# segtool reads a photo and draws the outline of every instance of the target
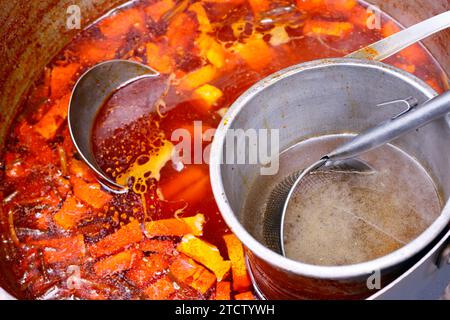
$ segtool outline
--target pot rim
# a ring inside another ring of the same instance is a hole
[[[382,257],[361,263],[342,266],[317,266],[296,261],[283,256],[267,248],[254,238],[242,225],[230,206],[223,184],[221,172],[221,162],[226,133],[243,108],[264,89],[273,85],[280,80],[287,78],[301,72],[317,68],[340,65],[363,66],[379,69],[390,74],[394,74],[419,90],[429,98],[433,97],[438,94],[427,84],[415,76],[395,67],[380,62],[348,58],[332,58],[311,61],[295,65],[279,71],[261,80],[246,91],[233,103],[222,119],[216,131],[212,144],[210,155],[210,174],[213,193],[222,216],[224,220],[231,230],[240,240],[246,248],[259,258],[275,267],[295,274],[322,279],[331,279],[336,280],[354,278],[370,275],[375,271],[379,271],[390,268],[412,257],[423,249],[434,240],[445,227],[450,219],[450,200],[446,203],[440,214],[430,226],[412,241],[400,248]],[[450,128],[450,123],[447,117],[447,124]]]

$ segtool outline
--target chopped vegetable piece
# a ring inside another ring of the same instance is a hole
[[[207,178],[207,173],[198,166],[189,166],[184,169],[171,180],[161,186],[161,190],[163,195],[165,199],[169,200],[173,200],[177,199],[179,194],[183,192],[186,189],[192,187],[193,184],[202,179]]]
[[[179,50],[187,50],[194,42],[196,35],[198,27],[198,23],[192,14],[182,13],[175,16],[171,21],[167,29],[167,36],[169,40],[169,44],[171,48]]]
[[[156,2],[145,8],[145,13],[152,18],[155,22],[159,21],[162,16],[168,11],[174,7],[174,1],[172,0],[161,0]]]
[[[215,299],[218,300],[230,300],[230,282],[226,281],[221,281],[223,282],[217,282],[216,287],[216,292]]]
[[[238,294],[235,295],[235,299],[238,300],[255,300],[255,298],[252,292],[251,291],[247,291],[249,292],[246,292]]]
[[[173,69],[174,63],[172,59],[169,54],[165,54],[161,48],[157,44],[151,43],[146,43],[146,51],[147,63],[149,66],[162,73],[170,73]]]
[[[255,16],[257,16],[262,12],[269,10],[270,6],[270,1],[268,0],[248,0],[253,12]]]
[[[253,37],[249,39],[246,43],[236,45],[235,48],[236,52],[240,55],[251,68],[255,70],[260,70],[264,68],[274,61],[274,54],[272,50],[268,45],[263,39]]]
[[[119,253],[115,255],[107,257],[101,260],[94,264],[94,271],[96,275],[100,277],[104,277],[112,275],[130,269],[138,256],[140,256],[139,252],[135,250],[128,250]]]
[[[81,178],[87,182],[92,182],[96,181],[95,177],[93,173],[89,167],[82,161],[72,158],[69,162],[69,173],[74,176],[78,178]]]
[[[189,7],[189,11],[195,12],[196,16],[197,16],[197,20],[199,24],[199,30],[202,32],[209,32],[213,31],[213,30],[206,12],[201,2],[195,2]]]
[[[391,21],[389,21],[382,25],[381,33],[384,38],[388,37],[400,31],[401,30],[399,26],[395,23]]]
[[[100,184],[96,183],[87,183],[80,179],[75,177],[71,177],[70,181],[71,181],[73,185],[73,189],[75,196],[84,202],[97,209],[100,209],[113,198],[111,195],[101,190]]]
[[[188,256],[207,267],[209,270],[213,271],[220,282],[230,269],[231,263],[232,262],[223,260],[217,247],[214,246],[192,235],[186,235],[178,245],[177,249]]]
[[[190,286],[201,293],[204,294],[212,287],[216,280],[215,275],[210,272],[190,258],[184,255],[179,255],[173,262],[170,266],[170,271],[173,276],[179,281],[184,283]]]
[[[69,264],[74,263],[78,263],[85,255],[85,247],[83,234],[71,237],[55,238],[41,240],[31,241],[30,243],[31,245],[39,247],[43,249],[43,254],[45,263],[49,264],[62,263]]]
[[[13,178],[18,178],[27,176],[31,170],[29,169],[32,169],[28,167],[26,162],[20,159],[20,155],[15,153],[9,152],[7,152],[5,156],[5,172],[8,177]]]
[[[218,68],[222,68],[225,64],[225,61],[226,53],[222,46],[223,45],[221,45],[215,41],[213,41],[210,45],[210,46],[206,53],[206,57],[211,64]]]
[[[145,291],[145,293],[149,299],[156,300],[161,300],[169,298],[171,294],[172,294],[176,291],[174,285],[174,284],[171,280],[167,275],[165,275],[149,286]]]
[[[401,56],[409,62],[416,65],[420,65],[426,63],[427,57],[426,52],[419,44],[415,44],[406,48],[399,52],[400,57]],[[401,30],[399,26],[392,21],[389,21],[383,25],[381,31],[382,36],[385,37],[391,36]]]
[[[139,249],[145,252],[159,253],[172,254],[175,247],[175,245],[173,241],[167,240],[149,239],[145,239],[144,241],[139,244]]]
[[[103,35],[109,38],[116,38],[120,37],[125,36],[132,27],[137,29],[142,32],[145,32],[145,18],[143,13],[141,10],[133,8],[126,11],[119,11],[116,13],[99,22],[98,26]]]
[[[353,31],[353,24],[346,22],[338,22],[319,20],[306,20],[303,30],[304,34],[309,35],[318,35],[333,36],[342,38],[342,37],[346,36]]]
[[[121,42],[120,40],[103,39],[99,41],[85,42],[80,44],[77,54],[81,62],[86,63],[92,64],[101,62],[107,60],[114,59],[116,50],[120,48]]]
[[[357,0],[327,0],[326,2],[330,9],[336,11],[338,11],[346,13],[354,8],[357,4]]]
[[[194,99],[200,99],[202,103],[201,105],[202,107],[201,109],[206,112],[210,110],[212,106],[214,106],[217,102],[223,95],[222,91],[216,87],[209,84],[205,84],[194,91],[193,96]]]
[[[69,195],[64,202],[60,210],[55,214],[53,218],[56,224],[60,227],[66,230],[70,230],[76,226],[78,222],[85,218],[89,210],[74,197]]]
[[[365,29],[370,28],[368,27],[372,28],[376,27],[379,28],[376,24],[380,23],[376,20],[378,19],[375,12],[368,10],[365,8],[359,6],[355,6],[352,10],[348,12],[348,17],[349,21],[355,25]]]
[[[65,95],[68,90],[75,80],[75,76],[80,68],[80,65],[76,63],[70,63],[66,65],[60,65],[62,66],[57,65],[52,68],[51,75],[50,83],[51,97],[56,100],[60,98]]]
[[[127,272],[127,278],[131,280],[136,286],[141,287],[148,285],[151,280],[169,267],[168,256],[163,254],[155,254],[143,258],[137,262],[133,268]]]
[[[251,287],[251,283],[248,275],[246,267],[245,262],[244,252],[242,244],[234,234],[230,234],[223,237],[227,247],[229,259],[231,260],[232,275],[233,283],[233,289],[236,291],[243,291],[247,290]]]
[[[326,7],[325,0],[297,0],[297,7],[301,10],[312,12],[318,12],[325,11]]]
[[[97,257],[114,253],[124,248],[125,247],[135,243],[140,242],[143,238],[142,232],[140,224],[136,219],[128,224],[122,227],[114,233],[107,236],[89,248],[89,251],[92,256]]]
[[[201,266],[199,266],[199,270],[194,274],[192,282],[191,281],[190,286],[198,291],[203,294],[204,294],[213,286],[216,281],[216,276],[205,268]]]
[[[202,235],[203,226],[205,219],[203,214],[200,213],[192,217],[167,219],[157,220],[145,223],[145,232],[146,236],[150,238],[157,236],[183,236],[187,234],[193,234],[198,236]]]
[[[214,80],[217,75],[217,72],[215,67],[211,65],[207,65],[188,74],[181,80],[180,87],[183,90],[192,90],[200,86],[210,82]]]
[[[40,134],[46,139],[52,139],[55,135],[57,131],[64,122],[66,118],[71,94],[67,94],[52,105],[49,110],[42,118],[34,127],[36,131]]]

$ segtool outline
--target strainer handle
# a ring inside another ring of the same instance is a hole
[[[450,90],[426,102],[419,107],[408,112],[400,116],[387,121],[380,124],[361,133],[351,140],[343,144],[327,155],[330,160],[342,160],[354,157],[365,152],[369,151],[390,141],[408,132],[419,128],[434,120],[442,117],[450,112]]]
[[[372,60],[381,61],[395,54],[405,48],[419,41],[424,39],[433,34],[449,27],[450,27],[450,11],[448,11],[423,21],[405,29],[388,37],[366,47],[347,55],[347,57],[352,58]]]

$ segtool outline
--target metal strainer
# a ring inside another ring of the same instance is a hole
[[[286,178],[274,188],[269,197],[264,216],[263,227],[263,235],[267,246],[276,252],[285,255],[283,238],[284,219],[288,205],[294,193],[300,193],[306,190],[314,184],[320,183],[317,179],[324,179],[319,175],[313,175],[316,171],[339,172],[351,174],[366,174],[374,171],[366,162],[353,158],[359,155],[385,144],[394,139],[412,130],[419,128],[436,119],[442,117],[450,112],[450,90],[426,102],[416,110],[413,105],[405,112],[361,133],[348,142],[341,145],[307,168],[293,173]]]

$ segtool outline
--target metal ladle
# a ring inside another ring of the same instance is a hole
[[[127,187],[119,184],[105,174],[96,162],[93,152],[91,137],[94,121],[99,110],[107,99],[117,90],[130,83],[145,77],[158,77],[159,73],[150,67],[136,62],[124,60],[111,60],[97,65],[90,69],[80,77],[73,90],[69,106],[68,117],[68,124],[73,143],[81,157],[96,174],[100,183],[105,187],[116,192],[127,192]],[[450,11],[444,13],[424,21],[349,55],[348,57],[360,59],[381,60],[432,34],[450,26]],[[187,1],[183,1],[171,11],[181,10]],[[171,19],[169,14],[166,19]]]

